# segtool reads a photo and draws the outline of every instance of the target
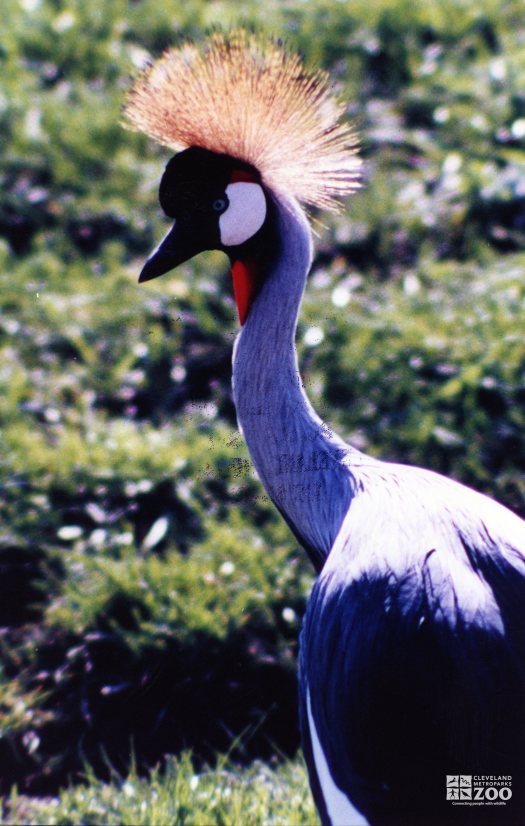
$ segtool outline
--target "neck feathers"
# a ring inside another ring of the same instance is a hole
[[[250,310],[247,320],[237,340],[234,354],[233,387],[238,420],[256,469],[268,493],[310,555],[317,569],[321,568],[334,542],[351,500],[351,476],[341,462],[348,448],[319,418],[306,398],[299,373],[295,345],[295,334],[299,309],[312,256],[311,234],[304,214],[296,203],[277,201],[275,205],[279,254]]]

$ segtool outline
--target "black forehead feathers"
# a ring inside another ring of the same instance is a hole
[[[245,162],[198,147],[190,147],[171,158],[166,167],[161,179],[159,190],[159,199],[162,209],[168,216],[176,218],[190,210],[206,208],[210,201],[223,193],[230,180],[233,170],[247,170],[259,181],[260,177],[254,168]]]

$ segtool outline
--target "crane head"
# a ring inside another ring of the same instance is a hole
[[[217,31],[200,45],[187,42],[168,50],[138,75],[129,91],[123,112],[126,125],[141,132],[178,153],[167,165],[160,187],[160,203],[167,214],[175,220],[175,225],[148,260],[141,274],[141,282],[160,275],[204,249],[222,249],[230,256],[239,316],[242,324],[265,271],[265,260],[275,254],[279,239],[264,237],[272,233],[271,194],[319,208],[336,208],[340,199],[354,192],[359,185],[361,163],[357,153],[356,135],[344,118],[345,107],[333,93],[333,85],[325,72],[307,69],[300,58],[277,41],[239,29],[226,34]]]
[[[125,126],[142,132],[175,152],[197,147],[244,161],[259,173],[261,179],[270,191],[284,194],[304,204],[321,208],[335,208],[341,199],[355,191],[359,185],[361,162],[358,156],[356,135],[344,116],[346,108],[334,93],[333,84],[326,73],[305,67],[300,57],[287,49],[281,42],[240,29],[227,33],[216,32],[199,44],[187,42],[169,50],[139,73],[128,93],[123,111]]]
[[[240,321],[244,323],[250,306],[262,278],[267,251],[272,246],[265,243],[270,229],[271,203],[262,185],[259,173],[248,163],[198,147],[191,147],[176,155],[168,162],[160,183],[159,200],[164,213],[175,221],[173,226],[145,263],[139,278],[143,282],[162,275],[200,252],[207,250],[223,250],[231,260],[235,295]]]

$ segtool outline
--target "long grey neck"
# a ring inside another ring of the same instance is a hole
[[[317,416],[305,395],[298,369],[295,340],[298,313],[312,257],[311,233],[306,218],[297,203],[275,201],[280,254],[249,311],[247,320],[236,341],[233,364],[233,390],[238,420],[256,469],[269,495],[309,553],[316,568],[320,570],[333,544],[352,498],[352,477],[342,461],[349,449]]]

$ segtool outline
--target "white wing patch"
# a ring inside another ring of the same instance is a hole
[[[332,826],[369,826],[368,822],[364,817],[352,804],[348,798],[335,783],[332,777],[320,742],[317,733],[311,709],[310,692],[307,688],[307,712],[314,762],[326,807]]]
[[[245,182],[236,182],[226,186],[226,191],[229,201],[229,206],[219,219],[220,236],[222,244],[226,246],[236,246],[242,244],[254,235],[262,226],[266,217],[266,199],[261,186],[257,183]]]

